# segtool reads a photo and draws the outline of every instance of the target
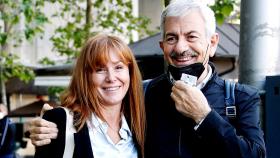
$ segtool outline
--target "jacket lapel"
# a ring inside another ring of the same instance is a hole
[[[73,158],[93,158],[93,154],[91,145],[90,140],[88,128],[86,124],[85,124],[82,129],[78,132],[74,134],[75,147],[74,152]]]

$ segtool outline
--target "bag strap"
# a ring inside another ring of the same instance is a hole
[[[152,79],[145,79],[147,80],[143,80],[142,84],[143,82],[143,86],[144,96],[145,96],[147,90],[150,83],[151,83]]]
[[[73,115],[70,111],[70,110],[64,107],[61,107],[65,110],[66,114],[66,123],[65,140],[65,147],[64,151],[63,158],[66,158],[73,157],[75,144],[74,141],[74,133],[76,133],[76,131],[73,125]]]
[[[0,149],[1,149],[5,141],[6,136],[8,128],[9,123],[9,119],[6,117],[3,118],[4,125],[3,132],[1,131],[0,135],[1,134],[0,136],[1,140],[0,145]]]
[[[235,85],[236,83],[232,81],[228,80],[225,80],[225,94],[226,116],[231,119],[235,119],[236,117],[237,109],[236,111],[235,100]]]

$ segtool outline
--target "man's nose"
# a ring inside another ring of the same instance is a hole
[[[189,49],[189,45],[187,41],[186,40],[181,38],[182,39],[179,39],[174,48],[174,51],[178,53],[183,53],[181,52],[185,51]]]

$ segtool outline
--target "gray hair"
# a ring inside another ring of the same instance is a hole
[[[215,33],[216,29],[216,22],[215,18],[214,13],[207,5],[200,2],[197,1],[199,0],[174,0],[170,2],[170,3],[161,14],[161,25],[160,27],[162,40],[164,39],[165,35],[165,29],[164,24],[165,26],[165,21],[166,17],[172,16],[179,17],[184,16],[191,12],[193,10],[198,10],[203,18],[205,22],[206,36],[208,38],[209,38]]]

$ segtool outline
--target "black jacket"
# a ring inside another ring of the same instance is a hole
[[[39,147],[36,147],[35,158],[62,158],[63,156],[64,151],[65,147],[65,139],[66,119],[66,113],[64,109],[62,108],[55,108],[57,109],[50,110],[45,113],[43,118],[49,121],[56,123],[59,131],[58,134],[57,139],[53,139],[50,144]],[[74,152],[73,158],[85,158],[83,157],[89,158],[93,158],[93,157],[90,140],[87,126],[85,125],[79,132],[74,134],[75,147]]]
[[[237,117],[234,121],[234,127],[230,122],[228,118],[225,114],[225,102],[224,81],[217,74],[214,67],[212,66],[214,72],[210,80],[202,90],[203,94],[205,95],[212,110],[196,131],[194,130],[195,122],[179,113],[176,109],[174,102],[170,96],[172,86],[167,77],[166,73],[152,80],[146,90],[145,99],[147,118],[147,134],[145,146],[145,158],[173,158],[177,157],[188,158],[203,158],[207,157],[224,158],[247,158],[264,157],[265,153],[265,147],[263,137],[263,133],[260,128],[260,121],[258,108],[260,104],[260,99],[257,90],[245,85],[236,84],[235,95],[237,110]]]
[[[59,130],[58,135],[56,139],[52,139],[51,143],[40,147],[36,147],[35,158],[62,158],[63,156],[64,151],[65,147],[65,140],[66,118],[66,113],[64,109],[62,108],[56,108],[45,112],[43,118],[49,121],[53,122],[57,124],[58,132]],[[88,128],[85,124],[82,129],[78,132],[74,134],[74,138],[75,146],[73,156],[73,158],[93,158],[92,148],[91,145]],[[141,157],[141,153],[139,149],[139,145],[134,141],[138,150],[138,157]],[[127,121],[129,121],[128,118]]]

